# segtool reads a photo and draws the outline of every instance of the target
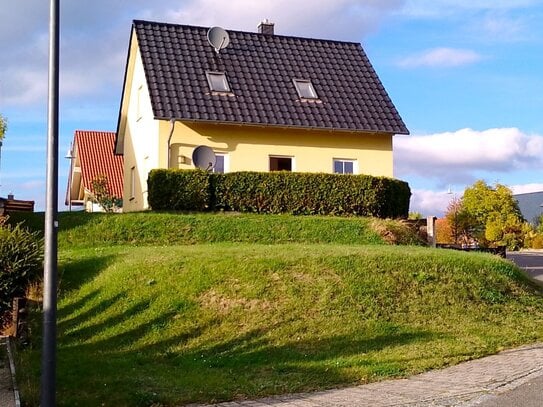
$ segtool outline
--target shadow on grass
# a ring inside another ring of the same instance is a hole
[[[219,332],[220,320],[211,318],[172,336],[160,338],[156,333],[167,327],[175,317],[176,312],[164,312],[160,316],[130,325],[131,320],[149,307],[149,301],[141,301],[101,321],[62,335],[67,330],[110,308],[119,309],[120,295],[103,301],[83,314],[60,324],[59,376],[61,405],[97,405],[105,401],[119,406],[148,405],[154,402],[168,405],[191,402],[210,402],[314,390],[356,383],[372,377],[387,377],[403,374],[403,362],[370,356],[380,350],[435,340],[440,335],[424,331],[405,331],[393,329],[387,334],[367,338],[362,334],[338,335],[316,339],[299,340],[292,338],[279,344],[270,341],[269,337],[277,327],[248,331],[228,340],[215,339],[209,344],[209,329]],[[352,367],[364,371],[363,378],[352,373]],[[82,302],[92,300],[98,293],[90,293]],[[100,333],[103,339],[96,338]]]
[[[71,212],[61,212],[58,214],[59,226],[59,232],[70,230],[77,227],[83,226],[102,216],[107,216],[107,214],[101,213],[89,213],[82,211],[75,211]],[[14,224],[23,222],[25,226],[34,231],[39,231],[43,236],[45,221],[45,212],[14,212],[9,214],[8,222]]]
[[[95,253],[91,258],[77,259],[67,259],[61,262],[60,267],[62,274],[60,281],[60,289],[65,293],[78,289],[87,282],[91,280],[115,261],[117,255]]]

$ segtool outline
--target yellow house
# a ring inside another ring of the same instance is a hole
[[[220,29],[142,21],[134,21],[131,34],[114,152],[124,156],[123,212],[147,209],[147,179],[149,171],[155,168],[194,168],[193,152],[197,146],[209,146],[217,156],[213,172],[284,170],[288,171],[367,174],[393,177],[392,137],[396,134],[409,134],[407,129],[360,45],[356,43],[302,38],[274,34],[274,24],[265,21],[260,24],[257,32],[227,31]]]

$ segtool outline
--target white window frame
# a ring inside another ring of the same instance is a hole
[[[229,155],[228,153],[220,152],[215,152],[216,157],[223,157],[223,173],[225,173],[229,172]],[[213,172],[215,172],[215,169],[213,169]]]
[[[310,80],[300,79],[293,79],[293,82],[300,98],[304,100],[318,100],[319,98],[314,86]]]
[[[228,80],[225,72],[211,71],[207,71],[206,76],[210,90],[216,93],[231,93],[232,91]],[[219,87],[216,86],[218,82],[215,82],[217,79],[222,82],[223,86]]]
[[[135,198],[136,178],[136,167],[134,166],[132,166],[130,172],[130,192],[129,190],[130,200],[136,199]]]
[[[350,174],[348,173],[342,172],[340,173],[335,171],[335,166],[336,162],[340,162],[344,163],[348,162],[353,164],[353,170],[352,174],[357,174],[359,173],[358,166],[358,160],[354,159],[337,158],[333,158],[332,163],[332,172],[335,174]],[[343,166],[343,171],[344,169],[344,164]]]

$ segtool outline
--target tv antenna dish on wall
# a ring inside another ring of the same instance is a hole
[[[229,34],[221,27],[216,26],[209,29],[207,33],[207,38],[209,42],[214,48],[217,53],[228,46],[230,42]]]
[[[197,168],[209,171],[215,167],[216,161],[216,157],[214,152],[209,146],[200,145],[195,148],[192,155],[192,159],[194,164]]]

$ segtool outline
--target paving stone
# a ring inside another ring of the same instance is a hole
[[[462,363],[448,368],[428,372],[405,379],[389,380],[350,388],[313,393],[268,398],[260,401],[266,406],[297,407],[340,407],[344,406],[369,407],[387,407],[404,406],[408,407],[451,406],[466,406],[473,401],[489,394],[494,394],[518,387],[529,379],[543,375],[543,343],[506,351],[495,355]],[[257,406],[248,402],[240,402],[234,405],[241,407]],[[220,407],[234,406],[233,404],[225,403],[216,405]]]

